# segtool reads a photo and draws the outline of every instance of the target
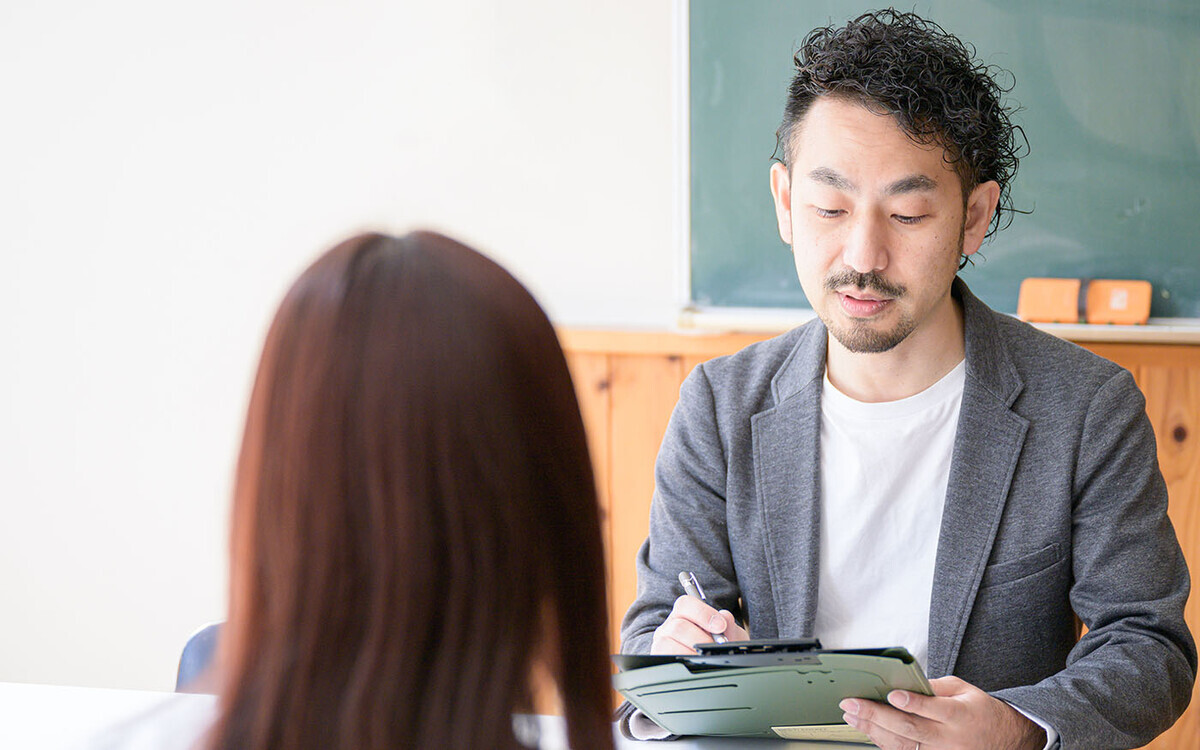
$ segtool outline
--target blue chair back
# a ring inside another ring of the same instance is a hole
[[[212,662],[218,640],[222,623],[214,623],[203,627],[194,633],[187,641],[182,652],[178,668],[175,692],[206,693],[214,693],[214,686],[205,680],[200,680]]]

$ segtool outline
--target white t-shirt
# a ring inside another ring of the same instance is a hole
[[[858,648],[904,645],[925,669],[927,665],[929,615],[938,541],[965,380],[965,359],[935,384],[913,396],[893,402],[867,403],[855,400],[837,390],[825,375],[820,443],[821,522],[819,587],[814,632],[825,648]],[[1047,731],[1046,750],[1057,746],[1058,733],[1041,718],[1016,709]]]
[[[940,528],[965,379],[965,360],[926,390],[905,399],[879,403],[858,402],[835,389],[826,375],[821,403],[820,464],[821,510],[819,587],[814,633],[826,648],[906,646],[924,668],[927,656],[930,601]]]

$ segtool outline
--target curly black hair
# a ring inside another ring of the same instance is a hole
[[[814,101],[820,96],[833,95],[859,100],[873,110],[891,116],[916,143],[940,143],[962,182],[964,198],[979,184],[993,179],[1000,187],[999,203],[986,236],[991,236],[1010,223],[1014,212],[1009,187],[1027,144],[1022,129],[1009,121],[1014,110],[999,101],[1013,86],[999,83],[996,76],[1011,73],[975,60],[975,50],[933,22],[914,14],[887,9],[863,14],[841,28],[827,27],[814,29],[805,38],[793,59],[797,70],[789,86],[783,120],[776,134],[781,161],[790,169],[790,146],[795,130]]]

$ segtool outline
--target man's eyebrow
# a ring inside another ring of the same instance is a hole
[[[815,181],[824,184],[828,185],[836,189],[848,192],[857,192],[857,187],[846,178],[835,170],[825,167],[817,167],[809,172],[808,176]]]
[[[924,175],[919,174],[915,174],[900,179],[890,184],[885,191],[885,195],[895,195],[914,192],[936,191],[937,185],[936,181]]]
[[[914,174],[902,178],[888,185],[884,191],[885,195],[895,195],[916,192],[923,192],[936,190],[937,184],[935,180],[923,174]],[[816,167],[807,174],[812,180],[846,192],[858,192],[858,187],[843,175],[835,170],[827,167]]]

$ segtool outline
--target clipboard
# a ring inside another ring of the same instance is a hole
[[[620,671],[613,677],[614,687],[632,704],[669,732],[679,735],[735,736],[871,743],[866,735],[843,722],[839,701],[851,697],[882,701],[895,688],[929,695],[933,692],[919,664],[904,647],[824,650],[816,639],[784,639],[698,644],[696,655],[613,655],[613,659]]]

